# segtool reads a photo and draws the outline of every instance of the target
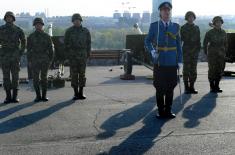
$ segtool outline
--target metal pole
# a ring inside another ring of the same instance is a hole
[[[183,103],[182,94],[181,81],[180,74],[180,70],[179,66],[177,70],[178,72],[179,83],[180,97],[180,102],[182,106]]]

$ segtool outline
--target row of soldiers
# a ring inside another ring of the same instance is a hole
[[[173,98],[173,90],[177,82],[175,66],[182,62],[181,53],[183,53],[183,76],[185,87],[185,93],[191,93],[195,94],[198,92],[193,88],[197,77],[197,58],[201,47],[200,38],[200,31],[198,26],[194,24],[196,16],[193,12],[188,12],[185,17],[187,23],[180,28],[179,25],[170,21],[170,17],[172,6],[169,2],[165,2],[159,6],[161,21],[151,24],[149,33],[145,43],[151,53],[154,60],[154,85],[157,91],[156,95],[157,99],[158,107],[162,106],[162,101],[167,102],[168,116],[173,117],[175,116],[170,112]],[[32,25],[35,26],[35,31],[27,38],[27,43],[22,29],[14,25],[15,17],[12,12],[7,12],[4,17],[6,24],[0,27],[0,59],[3,75],[4,88],[6,92],[6,98],[4,103],[19,102],[18,96],[18,88],[20,65],[20,58],[27,47],[27,55],[28,61],[33,69],[33,83],[36,94],[35,102],[44,101],[48,101],[47,94],[47,77],[48,69],[53,59],[54,53],[53,45],[50,36],[43,31],[44,21],[40,18],[35,18]],[[82,26],[82,18],[79,13],[72,16],[73,26],[67,29],[64,40],[66,49],[67,58],[69,59],[72,79],[71,84],[74,90],[74,95],[73,100],[84,99],[86,98],[83,92],[86,81],[85,73],[86,67],[86,62],[90,55],[91,45],[91,38],[89,30]],[[221,28],[223,21],[221,17],[217,16],[212,21],[213,29],[207,32],[203,44],[204,50],[208,57],[209,70],[208,77],[210,83],[211,91],[216,93],[222,91],[219,86],[225,64],[224,62],[227,40],[225,31]],[[157,43],[157,48],[153,49],[153,43]],[[157,52],[159,55],[159,60],[156,56]],[[159,36],[154,35],[159,31]],[[182,48],[181,40],[183,43],[183,48]]]
[[[213,18],[211,25],[214,29],[209,30],[206,34],[203,42],[204,52],[207,56],[208,60],[208,67],[209,69],[208,74],[208,78],[210,85],[211,92],[217,93],[221,93],[222,91],[219,86],[220,81],[225,67],[225,56],[227,48],[227,38],[226,33],[221,27],[223,23],[222,17],[218,16]],[[190,11],[185,14],[185,20],[188,22],[181,27],[181,39],[183,43],[182,50],[183,48],[183,79],[185,87],[185,94],[196,94],[199,92],[194,88],[194,84],[197,78],[197,66],[198,56],[201,48],[200,37],[200,30],[198,26],[194,24],[196,17],[195,12]]]
[[[151,55],[154,66],[153,74],[154,76],[154,80],[153,84],[156,90],[156,98],[158,109],[158,118],[175,118],[175,114],[171,111],[173,102],[174,89],[177,85],[179,69],[183,63],[183,77],[185,88],[185,94],[196,94],[198,93],[194,86],[197,76],[197,63],[199,52],[201,48],[200,37],[200,30],[198,26],[194,24],[197,15],[191,11],[187,12],[185,16],[186,23],[182,27],[178,24],[171,21],[172,4],[167,1],[160,4],[158,8],[160,20],[153,23],[151,23],[148,34],[145,40],[145,46]],[[203,43],[204,51],[208,59],[208,68],[209,66],[208,76],[211,92],[216,93],[222,92],[219,85],[225,65],[225,56],[227,48],[227,39],[226,32],[222,28],[223,20],[219,15],[213,18],[211,26],[214,27],[206,33]]]
[[[6,94],[5,104],[12,103],[18,103],[19,99],[17,98],[18,94],[19,81],[20,61],[21,57],[27,49],[27,59],[29,64],[32,68],[33,80],[33,84],[35,91],[36,95],[35,102],[48,101],[47,94],[47,78],[48,70],[52,62],[54,55],[54,49],[53,44],[51,38],[48,34],[44,32],[43,28],[44,24],[42,18],[35,18],[33,22],[33,26],[35,27],[35,31],[28,36],[27,41],[24,33],[22,29],[14,24],[15,20],[15,15],[11,11],[5,13],[4,19],[6,23],[0,27],[0,61],[3,74],[3,84]],[[65,35],[65,39],[64,39],[66,51],[66,56],[70,63],[71,73],[71,85],[74,90],[74,95],[73,100],[84,99],[87,97],[83,93],[83,88],[85,87],[86,79],[85,75],[86,65],[86,61],[90,54],[91,46],[91,41],[90,32],[86,28],[81,25],[82,19],[81,15],[76,13],[72,16],[72,20],[73,26],[67,29]]]

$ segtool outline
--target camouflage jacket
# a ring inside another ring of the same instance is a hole
[[[67,52],[67,56],[69,59],[80,58],[86,58],[90,56],[91,46],[91,38],[89,30],[86,28],[81,26],[78,28],[74,26],[72,26],[66,30],[64,41],[65,45],[65,47],[68,53]]]
[[[33,61],[50,62],[53,60],[54,55],[53,44],[50,36],[46,33],[42,31],[36,31],[29,35],[27,42],[27,57],[29,61]]]
[[[210,30],[206,33],[203,43],[203,45],[205,54],[207,54],[207,50],[211,47],[213,48],[214,47],[219,50],[225,51],[224,52],[224,54],[227,50],[228,45],[227,42],[227,36],[226,32],[222,29],[218,30],[214,28]]]
[[[200,38],[200,30],[198,26],[194,24],[192,25],[187,23],[185,24],[181,27],[181,39],[184,44],[182,45],[186,46],[190,46],[195,47],[195,46],[200,48],[201,47]]]
[[[0,57],[5,59],[11,58],[15,58],[19,59],[20,57],[23,53],[25,49],[26,45],[26,41],[24,33],[22,29],[17,26],[13,24],[8,24],[7,22],[7,24],[0,26],[0,46],[1,50]]]

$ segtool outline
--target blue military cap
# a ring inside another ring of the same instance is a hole
[[[169,2],[164,2],[160,4],[158,8],[159,10],[164,7],[171,9],[172,9],[172,4]]]

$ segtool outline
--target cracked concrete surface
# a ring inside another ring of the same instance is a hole
[[[102,109],[100,107],[97,113],[96,112],[95,118],[93,122],[93,126],[99,135],[100,131],[99,128],[97,124],[98,115],[101,113]]]
[[[177,114],[177,118],[172,120],[160,120],[156,119],[155,93],[152,85],[152,81],[147,79],[146,76],[152,75],[151,71],[142,66],[134,66],[133,72],[136,76],[136,81],[123,81],[119,79],[119,75],[123,73],[119,66],[113,66],[113,71],[109,72],[109,67],[88,67],[87,72],[87,86],[85,90],[88,100],[72,102],[71,100],[73,93],[68,82],[64,88],[60,89],[49,90],[48,95],[51,100],[46,103],[32,103],[35,96],[34,92],[29,90],[26,84],[21,85],[19,95],[21,102],[18,104],[0,105],[0,155],[9,155],[20,154],[25,155],[30,154],[34,155],[41,154],[55,155],[59,154],[90,155],[102,154],[139,155],[145,154],[149,155],[176,154],[194,154],[233,155],[235,151],[235,95],[235,77],[224,77],[220,86],[225,92],[217,95],[209,93],[209,85],[207,79],[207,63],[200,63],[198,66],[198,79],[195,87],[199,90],[199,95],[182,95],[183,104],[180,103],[179,88],[176,86],[175,93],[173,111]],[[0,100],[4,101],[4,90],[0,87]],[[26,69],[22,69],[19,76],[26,77]],[[233,65],[227,65],[226,69],[235,70]],[[2,74],[0,74],[0,81],[2,78]]]

